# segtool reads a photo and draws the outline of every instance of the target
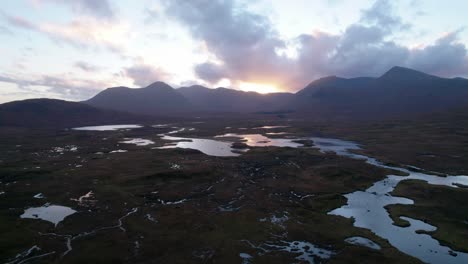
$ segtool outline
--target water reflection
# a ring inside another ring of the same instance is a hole
[[[26,209],[24,213],[19,217],[22,218],[41,219],[52,223],[56,226],[68,216],[76,213],[76,211],[68,207],[57,205],[50,205],[46,204],[45,206],[39,207]]]
[[[268,147],[272,146],[277,147],[289,147],[296,148],[304,145],[293,141],[296,139],[269,138],[260,134],[240,134],[230,133],[222,135],[216,136],[216,138],[230,138],[228,137],[240,138],[244,143],[250,147]]]
[[[255,127],[252,129],[272,129],[283,128],[287,128],[290,126],[263,126],[261,127]]]
[[[139,138],[125,138],[125,140],[123,141],[118,142],[120,143],[129,144],[133,144],[137,146],[145,146],[150,145],[155,143],[151,140]]]
[[[329,214],[341,216],[354,219],[354,225],[358,227],[370,229],[374,233],[379,236],[386,239],[395,247],[407,254],[416,257],[425,262],[430,263],[468,263],[468,253],[456,252],[457,256],[453,256],[453,251],[448,247],[440,245],[440,243],[427,234],[419,234],[415,231],[421,230],[426,231],[434,231],[436,228],[419,220],[413,219],[406,217],[400,217],[410,223],[410,227],[401,227],[393,225],[393,222],[384,206],[394,204],[413,204],[412,200],[401,197],[395,197],[390,194],[399,183],[404,180],[415,179],[422,180],[434,185],[442,185],[457,188],[456,184],[468,185],[468,176],[453,176],[441,177],[421,172],[414,172],[407,169],[394,166],[388,166],[377,160],[366,156],[352,153],[351,151],[359,149],[358,145],[352,142],[334,139],[324,138],[311,138],[314,142],[315,147],[317,147],[323,152],[333,151],[337,154],[357,159],[361,159],[370,164],[380,167],[407,173],[410,176],[404,176],[390,175],[386,178],[375,183],[365,191],[358,191],[345,195],[347,199],[347,205],[332,211]]]
[[[352,237],[345,239],[345,242],[355,245],[367,247],[375,250],[379,250],[381,249],[380,245],[379,245],[371,240],[367,239],[368,238],[361,237],[355,236],[357,237]]]
[[[206,139],[192,138],[188,138],[176,137],[165,135],[160,139],[172,141],[178,141],[161,147],[154,148],[157,149],[171,149],[175,148],[192,149],[198,150],[206,155],[224,157],[233,157],[241,155],[235,152],[232,146],[232,142],[227,142],[216,140]]]
[[[82,127],[72,128],[73,130],[86,131],[114,131],[122,129],[129,129],[140,128],[143,126],[137,125],[105,125],[101,126],[90,126]]]
[[[175,143],[171,143],[161,147],[153,148],[156,149],[164,149],[181,148],[198,150],[205,154],[212,156],[228,157],[229,156],[233,157],[238,156],[243,152],[248,151],[248,148],[244,148],[232,147],[239,137],[241,142],[250,147],[290,147],[295,148],[304,146],[302,144],[298,143],[291,139],[269,138],[259,134],[248,134],[244,135],[238,134],[227,134],[215,136],[218,139],[210,139],[190,138],[169,136],[168,134],[174,134],[172,130],[171,132],[161,135],[163,140],[176,141]]]

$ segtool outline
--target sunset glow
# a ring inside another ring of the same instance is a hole
[[[18,0],[3,1],[0,16],[0,52],[3,56],[0,62],[0,103],[22,99],[44,97],[77,101],[86,100],[108,87],[123,86],[135,88],[144,87],[156,81],[162,81],[175,88],[197,84],[210,88],[222,87],[262,93],[281,92],[296,92],[317,79],[332,75],[348,78],[363,76],[378,77],[394,66],[401,66],[445,77],[468,77],[468,32],[465,12],[468,8],[468,1],[454,0],[449,4],[434,0],[393,1],[389,0],[363,0],[347,1],[339,0],[297,1],[267,0],[252,1],[234,0],[147,0],[143,1],[107,0],[92,1],[88,0]]]
[[[268,93],[272,93],[279,92],[279,90],[274,85],[268,84],[250,83],[244,82],[239,85],[240,90],[251,92],[249,91],[261,93],[263,94]]]
[[[0,0],[0,203],[1,240],[0,264],[5,263],[265,263],[389,263],[468,264],[468,195],[467,157],[468,127],[468,0],[137,0]]]

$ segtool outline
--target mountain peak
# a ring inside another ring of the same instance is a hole
[[[167,84],[163,82],[159,81],[155,82],[151,84],[144,88],[149,89],[163,89],[170,90],[168,89],[172,90],[173,88]]]
[[[332,86],[341,80],[343,80],[344,79],[336,76],[327,76],[315,80],[307,85],[304,89],[310,89],[327,86]]]
[[[394,66],[388,71],[379,78],[380,79],[384,80],[397,81],[412,81],[426,79],[434,79],[438,78],[438,77],[431,75],[415,70],[399,66]]]
[[[426,74],[419,71],[412,69],[400,66],[394,66],[383,75],[390,74],[412,74],[410,73],[419,74]]]
[[[341,78],[334,75],[330,75],[332,76],[328,76],[320,78],[312,82],[313,83],[323,83],[327,82],[334,81],[341,79]]]
[[[186,88],[188,88],[194,90],[208,90],[211,88],[204,87],[206,86],[198,85],[193,85]]]

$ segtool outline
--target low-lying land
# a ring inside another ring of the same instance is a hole
[[[346,130],[342,127],[318,126],[311,128],[302,122],[286,121],[281,118],[272,120],[230,121],[212,121],[199,119],[189,122],[153,127],[148,124],[142,128],[112,131],[38,130],[11,128],[0,128],[0,193],[0,260],[17,263],[30,257],[42,256],[31,260],[39,262],[94,263],[213,263],[282,263],[314,259],[318,262],[341,263],[420,263],[416,259],[405,254],[368,230],[354,227],[352,219],[326,214],[332,210],[346,204],[345,194],[367,188],[390,173],[398,173],[367,164],[362,161],[320,152],[307,141],[298,141],[306,146],[297,148],[255,147],[237,157],[214,157],[189,149],[156,149],[171,142],[161,140],[161,134],[184,128],[175,135],[182,137],[209,138],[231,132],[246,134],[261,133],[273,138],[323,134],[338,135]],[[464,217],[459,203],[448,206],[452,200],[466,198],[466,190],[458,189],[440,191],[445,197],[432,201],[429,197],[438,197],[439,187],[403,182],[393,193],[416,200],[414,206],[391,206],[393,215],[407,215],[417,219],[423,219],[439,228],[433,236],[457,250],[466,251],[466,245],[459,221]],[[376,131],[348,128],[349,138],[360,140],[367,132],[369,136],[362,151],[373,154],[380,149],[387,149],[383,153],[375,156],[385,161],[414,165],[414,156],[403,161],[396,153],[414,153],[391,143],[394,136],[409,137],[407,132],[396,135],[394,129],[383,135]],[[56,225],[42,220],[20,218],[26,208],[42,206],[47,203],[70,207],[77,211]],[[344,240],[353,236],[365,237],[380,245],[381,250],[350,244]],[[144,138],[154,143],[142,146],[120,143],[130,138]],[[16,259],[18,254],[32,248],[30,253]],[[464,164],[457,164],[456,172],[465,170]],[[321,253],[312,254],[312,246],[317,247]],[[261,128],[272,124],[282,126],[278,128]],[[300,249],[299,242],[311,243]],[[238,145],[246,148],[239,138]]]
[[[422,181],[410,180],[412,181],[404,181],[393,191],[392,195],[398,196],[407,197],[415,201],[415,205],[391,205],[388,209],[396,225],[404,226],[409,224],[398,217],[405,216],[421,220],[437,227],[437,231],[428,233],[443,244],[459,251],[468,252],[468,242],[466,238],[468,237],[468,206],[466,202],[468,198],[468,189],[460,188],[451,188],[443,186],[431,186]]]

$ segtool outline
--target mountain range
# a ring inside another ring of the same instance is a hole
[[[152,115],[157,114],[174,115],[190,113],[208,113],[212,112],[225,113],[246,113],[264,111],[274,111],[288,106],[294,97],[293,93],[278,93],[262,94],[254,92],[247,92],[225,88],[219,88],[213,89],[197,85],[175,89],[162,82],[156,82],[146,87],[138,89],[134,89],[126,87],[115,87],[106,89],[90,99],[82,102],[91,106],[138,114]]]
[[[313,82],[297,93],[294,103],[296,110],[321,112],[333,115],[338,115],[358,116],[367,118],[378,117],[399,117],[406,115],[435,112],[452,108],[462,107],[468,105],[468,80],[461,78],[442,78],[405,68],[399,67],[394,67],[379,78],[368,78],[364,77],[348,79],[336,77],[327,77]]]
[[[443,78],[402,67],[394,67],[380,77],[343,78],[331,76],[314,81],[296,93],[277,93],[263,94],[224,88],[212,89],[197,85],[175,89],[163,82],[156,82],[144,88],[113,87],[104,90],[88,100],[79,103],[50,101],[25,100],[0,105],[0,124],[13,124],[18,117],[27,120],[26,112],[42,104],[48,111],[37,111],[29,115],[40,119],[40,113],[48,113],[44,118],[51,120],[53,115],[58,120],[67,116],[75,116],[78,121],[80,113],[90,116],[95,120],[105,116],[127,116],[131,115],[160,116],[180,116],[216,113],[276,113],[280,112],[293,113],[313,118],[341,117],[355,119],[367,119],[391,117],[404,117],[447,110],[453,108],[468,106],[468,80],[463,78]]]
[[[149,118],[144,116],[93,107],[82,103],[51,99],[30,99],[26,100],[5,103],[0,105],[0,126],[40,127],[63,127],[77,125],[109,124],[122,123],[149,120]]]
[[[468,80],[461,78],[448,79],[438,77],[402,67],[394,67],[379,78],[362,77],[346,79],[334,76],[322,78],[311,83],[297,93],[278,93],[262,94],[223,88],[212,89],[197,85],[175,89],[162,82],[156,82],[145,88],[137,89],[132,89],[124,87],[108,88],[83,103],[96,107],[105,108],[119,111],[150,115],[159,114],[167,115],[199,112],[224,112],[241,113],[283,111],[305,112],[310,114],[333,115],[343,115],[356,117],[387,116],[414,113],[425,113],[468,104]]]

